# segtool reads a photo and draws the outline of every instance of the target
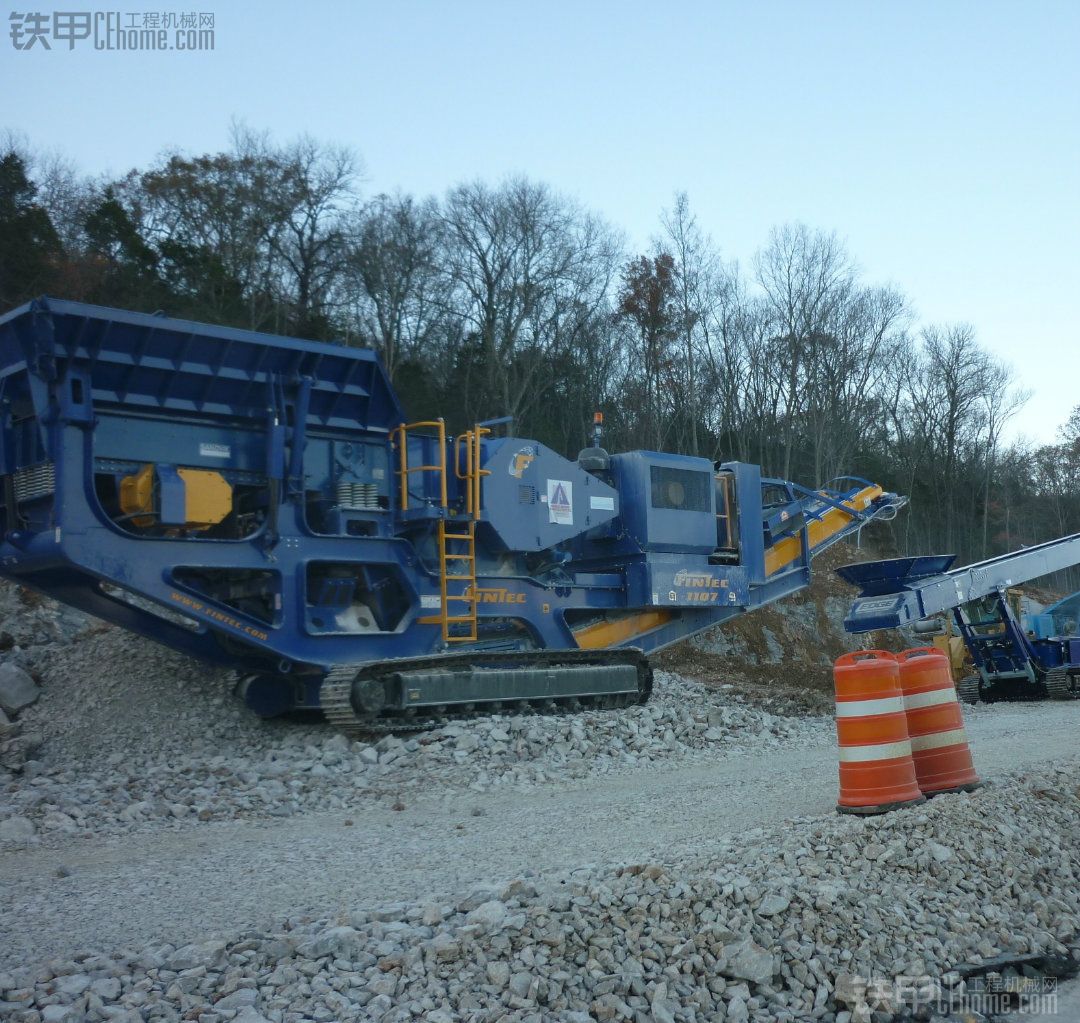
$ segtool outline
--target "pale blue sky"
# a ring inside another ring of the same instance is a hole
[[[1046,442],[1080,399],[1080,248],[1080,1],[1015,2],[669,2],[319,2],[200,0],[194,4],[146,3],[81,4],[81,10],[213,10],[218,48],[207,53],[20,52],[0,38],[0,124],[26,131],[34,145],[62,148],[90,172],[124,172],[169,147],[205,152],[224,145],[233,115],[284,140],[302,131],[355,146],[367,164],[367,189],[439,193],[459,179],[526,172],[582,199],[644,246],[656,227],[657,213],[681,188],[726,255],[748,263],[773,224],[796,219],[840,233],[870,279],[898,284],[912,297],[923,321],[969,320],[987,345],[1009,360],[1035,395],[1015,429]],[[53,10],[48,0],[9,3],[5,10]]]

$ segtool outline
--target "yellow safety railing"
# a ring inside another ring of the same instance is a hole
[[[440,613],[431,621],[440,623],[444,642],[474,642],[477,638],[477,608],[479,593],[476,577],[475,546],[475,530],[481,508],[481,480],[491,472],[481,468],[481,441],[492,431],[480,425],[454,439],[453,447],[453,468],[455,476],[462,484],[462,499],[465,521],[446,516],[439,520],[437,537],[440,587]],[[454,512],[449,508],[447,482],[448,466],[447,441],[444,421],[440,419],[399,425],[392,431],[391,442],[396,449],[401,511],[409,510],[409,480],[413,473],[433,472],[438,474],[439,506],[453,516]],[[410,465],[408,455],[409,432],[417,429],[435,429],[439,451],[438,464]],[[463,603],[465,609],[451,613],[449,607]]]
[[[447,452],[446,433],[444,420],[440,419],[433,421],[421,421],[397,426],[391,433],[391,443],[397,446],[399,464],[396,472],[399,479],[400,507],[402,511],[408,510],[409,490],[409,478],[411,474],[419,472],[437,472],[439,476],[440,507],[448,508],[447,485]],[[436,429],[440,463],[433,465],[426,464],[410,466],[408,462],[408,432],[422,428]]]
[[[481,447],[482,438],[490,434],[491,430],[477,425],[473,430],[468,431],[457,438],[454,445],[454,469],[456,478],[465,483],[464,494],[465,512],[475,520],[479,520],[481,505],[481,478],[490,474],[490,470],[480,469]],[[461,449],[464,444],[464,471],[462,471]]]

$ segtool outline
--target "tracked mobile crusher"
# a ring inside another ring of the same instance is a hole
[[[597,445],[572,462],[532,439],[500,435],[483,425],[451,438],[440,421],[409,424],[377,357],[372,352],[42,298],[0,317],[0,461],[3,575],[67,603],[183,651],[236,668],[247,703],[262,715],[318,707],[346,729],[480,709],[620,704],[647,699],[651,683],[646,653],[807,586],[812,555],[876,517],[892,516],[905,500],[863,480],[846,479],[812,492],[785,481],[762,480],[758,466],[646,451],[609,455]]]

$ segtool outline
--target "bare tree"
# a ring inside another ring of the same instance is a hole
[[[1069,418],[1060,431],[1060,437],[1063,444],[1075,450],[1077,457],[1080,458],[1080,405],[1077,405],[1072,411]]]
[[[446,311],[440,289],[441,225],[436,205],[430,201],[421,203],[406,195],[379,195],[358,213],[350,226],[346,266],[346,290],[361,339],[378,350],[392,379],[402,362],[422,355],[434,358],[434,335]]]
[[[347,256],[345,221],[357,202],[353,188],[361,169],[359,158],[349,148],[323,144],[304,136],[280,152],[270,152],[270,158],[281,170],[274,193],[269,197],[278,227],[271,237],[271,243],[282,262],[286,277],[285,291],[291,296],[294,308],[292,329],[302,336],[325,337],[330,335],[331,298],[338,276],[345,267]]]
[[[440,212],[445,241],[444,269],[447,295],[464,325],[461,335],[481,356],[472,362],[478,381],[470,373],[467,399],[475,409],[521,417],[546,399],[550,379],[545,375],[553,360],[566,353],[605,303],[619,253],[618,239],[605,223],[545,186],[518,177],[495,189],[476,181],[450,190]]]
[[[171,292],[184,299],[189,314],[258,329],[281,329],[279,275],[276,269],[273,242],[279,227],[276,204],[268,199],[274,195],[281,168],[270,158],[247,150],[191,157],[176,153],[166,156],[158,165],[140,174],[133,172],[113,185],[113,193],[146,242],[161,256],[161,273]]]
[[[1002,431],[1009,421],[1018,413],[1031,397],[1031,391],[1016,388],[1012,368],[996,360],[990,360],[985,369],[986,376],[984,393],[982,397],[983,407],[984,436],[981,443],[984,451],[984,476],[982,522],[982,556],[987,557],[990,553],[989,541],[991,496],[998,468]]]
[[[849,297],[855,274],[854,265],[834,233],[813,232],[803,224],[796,222],[773,230],[768,244],[756,257],[757,280],[763,290],[777,331],[776,344],[777,356],[785,365],[783,421],[784,444],[781,472],[784,477],[790,476],[802,396],[801,383],[807,371],[808,350],[813,338],[827,332],[840,307]]]
[[[618,295],[616,317],[618,322],[628,328],[627,343],[634,356],[629,380],[640,379],[641,400],[637,407],[643,443],[658,450],[663,448],[677,401],[672,402],[675,352],[681,331],[674,257],[665,250],[651,257],[641,256],[627,263],[623,270],[621,287]]]
[[[162,275],[173,294],[183,296],[191,313],[219,320],[313,337],[331,337],[336,284],[345,260],[344,219],[357,201],[354,189],[360,161],[350,150],[302,138],[285,147],[274,145],[268,137],[234,124],[231,151],[194,157],[171,153],[145,174],[131,174],[113,186],[113,193],[148,244],[159,254]]]
[[[903,432],[910,440],[897,451],[898,461],[909,464],[913,491],[924,490],[926,496],[920,507],[913,509],[912,519],[922,523],[924,537],[965,555],[976,556],[985,552],[989,542],[992,485],[1002,428],[1027,398],[1012,387],[1012,372],[978,344],[972,326],[959,324],[945,327],[928,326],[921,333],[921,355],[912,368],[900,413]]]
[[[867,431],[867,426],[880,416],[880,392],[894,358],[906,339],[906,330],[911,318],[904,295],[889,288],[852,289],[843,301],[834,306],[831,320],[822,331],[807,338],[803,412],[813,453],[813,480],[820,483],[841,471]]]
[[[700,366],[704,353],[708,349],[710,328],[714,315],[712,307],[717,299],[718,282],[722,279],[722,265],[713,243],[701,232],[685,191],[676,194],[672,209],[662,212],[661,221],[664,234],[660,246],[670,252],[674,262],[674,286],[678,333],[681,346],[682,374],[679,383],[682,396],[680,424],[683,428],[680,446],[694,454],[700,454],[699,426],[710,403],[709,396],[700,393]]]
[[[702,326],[702,357],[705,369],[702,375],[702,391],[706,394],[704,418],[715,438],[712,456],[751,460],[749,423],[753,418],[754,395],[750,369],[751,352],[754,348],[756,332],[764,321],[758,306],[746,293],[737,265],[726,265],[718,260],[710,276]]]

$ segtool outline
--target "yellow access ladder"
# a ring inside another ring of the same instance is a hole
[[[440,612],[433,620],[440,624],[444,643],[474,642],[477,638],[477,607],[480,597],[476,576],[475,543],[476,524],[480,519],[481,479],[491,472],[480,468],[481,439],[491,431],[479,425],[457,438],[454,443],[454,472],[464,489],[463,516],[458,518],[448,502],[446,433],[443,419],[399,425],[392,433],[392,443],[398,448],[398,469],[400,504],[402,512],[409,509],[409,475],[415,472],[434,472],[438,478],[439,506],[442,510],[437,532],[440,591]],[[408,431],[421,428],[435,428],[440,457],[437,463],[410,466],[408,462]]]
[[[441,622],[443,638],[447,643],[477,640],[477,584],[475,570],[475,519],[459,522],[444,519],[439,521],[438,534],[440,569]],[[451,613],[451,605],[464,604],[463,608]]]

